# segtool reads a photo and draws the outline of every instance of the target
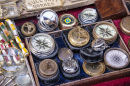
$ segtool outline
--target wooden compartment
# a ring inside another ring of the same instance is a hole
[[[127,69],[124,69],[112,72],[105,73],[97,76],[91,77],[87,77],[76,80],[70,82],[64,83],[64,82],[60,84],[57,85],[66,86],[89,86],[100,83],[105,82],[107,81],[116,79],[126,77],[126,76],[130,76],[130,68],[125,68]],[[28,60],[29,60],[31,68],[32,68],[33,75],[35,80],[36,85],[39,86],[40,86],[39,81],[35,68],[33,57],[30,51],[30,55]],[[126,51],[130,54],[130,53],[125,44],[123,40],[119,34],[117,41],[118,44],[120,48],[124,49]],[[60,30],[52,32],[49,33],[51,36],[52,34],[56,36],[54,37],[61,37],[62,35],[62,31],[66,31],[64,30]],[[29,51],[29,47],[28,45],[30,37],[26,37],[25,40],[26,45]],[[93,28],[93,26],[97,23],[99,22],[96,22],[96,23],[84,25],[85,26],[91,26],[89,27]],[[105,21],[113,23],[112,20],[107,20]]]

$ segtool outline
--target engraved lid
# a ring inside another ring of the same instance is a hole
[[[36,28],[34,24],[30,22],[27,22],[23,24],[21,30],[22,34],[26,36],[31,36],[35,34],[36,30]]]
[[[91,76],[94,76],[99,75],[105,72],[105,66],[103,62],[91,63],[87,63],[85,60],[83,63],[83,69],[85,73]]]
[[[71,30],[70,31],[68,34],[68,39],[70,43],[74,46],[79,47],[85,46],[89,41],[90,37],[88,32],[84,29],[78,26],[77,27]]]
[[[55,75],[58,69],[58,67],[57,63],[53,60],[50,59],[46,59],[42,61],[39,65],[39,71],[41,75],[45,77],[49,77]]]
[[[130,16],[126,16],[128,17],[123,18],[120,23],[120,28],[122,31],[124,33],[128,35],[130,35]]]

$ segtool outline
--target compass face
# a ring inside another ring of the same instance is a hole
[[[111,26],[106,24],[102,24],[98,26],[97,26],[95,30],[96,34],[102,38],[111,38],[116,35],[116,30]]]
[[[83,18],[88,20],[92,20],[96,18],[97,17],[97,13],[95,9],[89,8],[84,10],[83,9],[82,16]]]
[[[53,48],[54,42],[53,38],[49,35],[45,34],[41,34],[43,35],[36,35],[33,39],[32,37],[31,43],[32,47],[36,49],[35,50],[39,51],[40,52],[44,52],[49,51]]]
[[[67,16],[63,16],[62,21],[64,24],[71,24],[75,21],[74,20],[71,16],[65,15]]]
[[[106,64],[109,64],[107,65],[113,68],[118,68],[116,69],[122,68],[127,66],[129,62],[128,55],[123,51],[125,50],[123,50],[119,48],[120,49],[116,48],[116,49],[111,48],[110,50],[106,51],[106,53],[104,57]]]

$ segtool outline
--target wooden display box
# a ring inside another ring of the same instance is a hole
[[[91,77],[87,77],[77,80],[66,83],[62,83],[57,85],[64,86],[87,86],[85,85],[89,86],[100,83],[105,82],[111,80],[122,78],[128,76],[126,77],[130,76],[130,68],[126,68],[121,70],[105,73],[97,76]],[[35,80],[36,85],[39,86],[40,86],[39,81],[35,68],[33,57],[30,51],[30,55],[28,60],[29,60],[31,68],[32,68],[33,75]],[[117,42],[120,48],[121,48],[128,52],[130,56],[130,53],[125,44],[123,40],[119,34],[119,38],[118,36]],[[52,34],[56,36],[54,37],[61,37],[62,35],[62,30],[57,31],[51,32],[48,34],[52,35]],[[25,40],[26,45],[29,51],[29,47],[28,45],[30,37],[26,37]],[[93,26],[97,23],[93,23],[93,24],[84,25],[84,26],[93,28]],[[107,22],[109,22],[113,23],[112,20],[107,20]],[[65,31],[64,29],[63,31]]]
[[[95,5],[101,16],[101,19],[103,20],[114,19],[112,20],[119,19],[120,19],[126,16],[127,14],[126,7],[124,1],[125,0],[96,0],[95,3]]]
[[[127,13],[127,15],[130,15],[130,0],[123,0],[123,3]]]

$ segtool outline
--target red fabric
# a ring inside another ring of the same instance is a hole
[[[115,80],[102,83],[95,85],[92,86],[130,86],[130,77],[127,77],[125,78]],[[93,8],[93,6],[86,6],[88,7],[83,7],[70,10],[58,12],[58,16],[62,15],[60,14],[68,13],[73,15],[77,18],[78,18],[78,14],[84,9],[90,7],[88,8]],[[127,44],[128,40],[130,37],[130,36],[128,36],[122,33],[119,27],[119,26],[121,19],[117,20],[115,20],[113,21],[116,26],[117,27],[119,32],[123,39],[126,44]],[[37,21],[36,17],[29,17],[31,18],[27,18],[15,20],[15,22],[17,26],[29,21],[33,20],[35,24],[36,24],[38,20]]]
[[[106,82],[94,85],[91,86],[130,86],[130,77],[126,77],[124,78],[118,79]]]

